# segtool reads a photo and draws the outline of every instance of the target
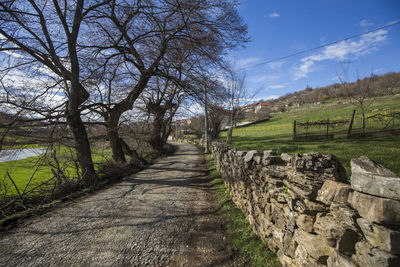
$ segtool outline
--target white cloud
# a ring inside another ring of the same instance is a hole
[[[16,52],[13,52],[9,50],[2,50],[4,51],[0,51],[3,53],[11,56],[15,58],[23,58],[25,57],[21,54]]]
[[[271,69],[276,69],[281,67],[284,63],[284,61],[275,61],[277,62],[272,62],[267,64],[267,66]]]
[[[257,64],[260,60],[260,58],[254,57],[249,57],[247,58],[241,59],[237,61],[235,65],[239,66],[238,67],[238,68],[243,69],[255,64]]]
[[[308,73],[312,72],[312,71],[311,67],[315,64],[314,63],[313,61],[306,61],[298,67],[296,67],[294,76],[295,74],[294,80],[298,80],[307,76]]]
[[[338,43],[331,45],[325,47],[320,53],[306,57],[301,59],[301,65],[294,67],[294,80],[306,77],[308,73],[313,72],[313,65],[317,62],[327,60],[335,60],[342,61],[350,57],[357,58],[361,56],[365,55],[377,50],[379,45],[383,44],[387,39],[387,35],[388,31],[382,29],[380,30],[363,35],[358,41],[342,41]]]
[[[371,26],[374,24],[366,19],[364,19],[360,21],[360,26],[362,27],[366,27]]]
[[[286,87],[283,85],[280,84],[276,85],[272,85],[268,86],[268,88],[273,89],[280,89]]]
[[[279,18],[280,16],[281,15],[276,12],[272,12],[274,13],[268,14],[268,17],[273,18]]]
[[[49,76],[43,75],[38,75],[35,72],[31,73],[24,72],[23,70],[13,69],[2,79],[2,87],[0,87],[0,99],[4,99],[8,97],[13,101],[18,102],[29,100],[30,101],[36,98],[36,103],[41,103],[41,105],[46,105],[50,107],[54,107],[61,104],[67,100],[62,85],[56,85],[56,80],[49,79]],[[36,70],[39,71],[46,71],[45,67]],[[49,88],[45,94],[44,88]]]
[[[190,105],[182,108],[181,112],[183,111],[190,117],[194,115],[198,115],[204,113],[204,106],[198,103],[194,103]]]
[[[398,20],[392,20],[394,21],[390,21],[384,25],[389,25],[398,23],[400,21]]]
[[[276,74],[264,74],[262,75],[256,75],[252,76],[247,79],[249,82],[256,83],[261,83],[269,81],[273,81],[279,79],[280,77],[280,75]]]

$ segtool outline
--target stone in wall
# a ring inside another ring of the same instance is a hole
[[[370,222],[382,223],[387,224],[400,225],[400,201],[386,198],[377,197],[355,191],[354,191],[350,200],[350,202],[354,209],[356,209],[361,216]]]
[[[352,177],[351,178],[351,188],[359,192],[360,192],[385,198],[400,200],[400,177],[396,174],[383,166],[375,162],[364,156],[351,160]]]
[[[333,248],[328,245],[325,238],[319,235],[308,233],[300,229],[297,229],[293,237],[298,244],[298,250],[304,250],[300,253],[304,256],[305,253],[312,258],[317,262],[322,264],[326,263],[328,256],[333,252]]]
[[[286,153],[282,153],[281,155],[281,159],[287,163],[287,164],[291,164],[292,160],[292,156],[290,156],[290,155]]]
[[[311,180],[303,179],[297,175],[290,175],[288,179],[283,180],[283,183],[297,195],[302,198],[316,199],[317,193],[322,184],[321,182],[316,182]]]
[[[352,258],[342,254],[340,252],[334,251],[329,257],[327,261],[327,266],[330,267],[359,267],[359,266]]]
[[[296,224],[298,227],[299,228],[306,232],[313,232],[314,218],[315,217],[311,216],[308,215],[303,214],[297,217]]]
[[[390,253],[395,254],[400,254],[400,231],[389,228],[375,223],[371,223],[366,220],[362,218],[357,218],[357,222],[363,233],[366,239],[373,247],[377,247]]]
[[[317,200],[327,205],[331,205],[333,203],[340,203],[344,204],[347,203],[349,193],[350,193],[351,189],[350,185],[330,180],[326,180],[328,181],[325,181],[322,187],[318,192]]]
[[[400,257],[394,255],[375,247],[371,246],[367,241],[361,241],[356,244],[356,255],[353,257],[360,266],[368,266],[375,267],[373,266],[386,267],[396,267],[400,266]]]
[[[255,156],[259,156],[259,152],[255,150],[250,150],[252,151],[249,151],[245,154],[244,159],[243,157],[245,163],[247,163],[251,161],[252,161]]]
[[[263,155],[262,164],[265,166],[272,165],[285,164],[284,160],[279,156],[278,156],[276,152],[272,150],[265,150],[267,151],[263,151]]]
[[[316,218],[314,225],[314,231],[319,234],[325,237],[330,245],[335,248],[340,252],[350,256],[355,252],[355,244],[359,241],[360,237],[358,233],[358,228],[355,219],[357,215],[355,211],[345,206],[341,206],[337,205],[328,213],[319,213]]]
[[[319,153],[309,153],[302,156],[297,154],[292,159],[292,169],[287,171],[289,175],[285,185],[301,197],[311,200],[315,200],[317,196],[318,191],[326,180],[339,181],[346,181],[347,176],[343,167],[340,163],[337,158],[331,155]]]
[[[346,181],[347,177],[346,171],[339,161],[335,156],[328,154],[324,154],[317,152],[313,152],[311,153],[307,153],[302,156],[297,154],[293,159],[292,164],[296,171],[301,172],[307,175],[307,179],[318,180],[323,182],[326,180],[332,180],[341,182]]]

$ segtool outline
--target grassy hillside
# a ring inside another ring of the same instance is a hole
[[[400,136],[394,136],[375,138],[370,137],[366,138],[350,139],[345,138],[345,133],[348,125],[341,127],[337,127],[330,129],[330,133],[335,133],[336,139],[310,141],[293,141],[292,138],[294,120],[303,122],[327,119],[350,119],[354,105],[342,101],[336,100],[324,104],[316,105],[310,105],[294,108],[286,112],[273,114],[270,121],[242,128],[235,129],[233,132],[233,146],[239,149],[248,150],[252,149],[261,150],[273,149],[280,153],[299,154],[315,151],[326,153],[330,153],[338,157],[350,174],[350,159],[364,155],[384,165],[400,175],[400,165],[399,161],[400,153]],[[379,113],[383,113],[393,110],[400,111],[400,96],[390,96],[376,99],[369,110],[369,114]],[[354,131],[359,131],[361,126],[361,112],[357,110],[357,114],[354,124]],[[382,127],[382,123],[378,123],[374,121],[368,121],[368,130],[375,130]],[[400,120],[395,121],[395,128],[400,128]],[[226,137],[226,132],[222,132],[222,138]],[[324,129],[320,129],[322,134]]]

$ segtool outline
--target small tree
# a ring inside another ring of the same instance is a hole
[[[240,109],[240,102],[244,97],[246,93],[244,85],[245,85],[245,75],[239,75],[232,70],[228,70],[228,79],[227,87],[229,91],[229,126],[226,143],[231,145],[232,140],[233,128],[236,123],[237,116]]]
[[[152,128],[150,134],[150,145],[156,150],[161,153],[163,153],[168,137],[172,131],[172,121],[175,114],[185,96],[182,88],[168,79],[163,79],[157,76],[155,80],[149,87],[142,97],[145,104],[145,112],[152,117]]]
[[[189,133],[196,135],[196,138],[201,138],[204,133],[204,116],[202,115],[199,116],[191,119],[191,123],[188,125],[188,129]]]
[[[360,79],[358,72],[357,74],[357,78],[356,82],[352,83],[347,82],[349,62],[344,64],[342,64],[343,72],[343,76],[341,77],[339,76],[341,83],[344,88],[351,103],[359,108],[360,108],[362,117],[362,133],[365,134],[366,122],[366,114],[368,110],[371,106],[375,100],[376,96],[374,92],[373,84],[375,79],[375,77],[372,70],[369,77],[365,77],[364,79]]]
[[[219,136],[223,119],[228,115],[228,111],[221,106],[216,103],[212,103],[208,106],[209,126],[209,132],[211,140],[214,140],[219,138]]]

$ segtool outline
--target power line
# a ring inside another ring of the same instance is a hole
[[[338,40],[322,45],[312,48],[297,52],[284,56],[274,59],[259,63],[248,67],[241,68],[238,70],[247,70],[263,65],[275,62],[284,59],[302,54],[328,46],[344,41],[362,36],[382,29],[389,28],[396,25],[400,24],[400,21],[396,21],[398,22],[391,23],[372,30],[347,37],[343,39]]]

